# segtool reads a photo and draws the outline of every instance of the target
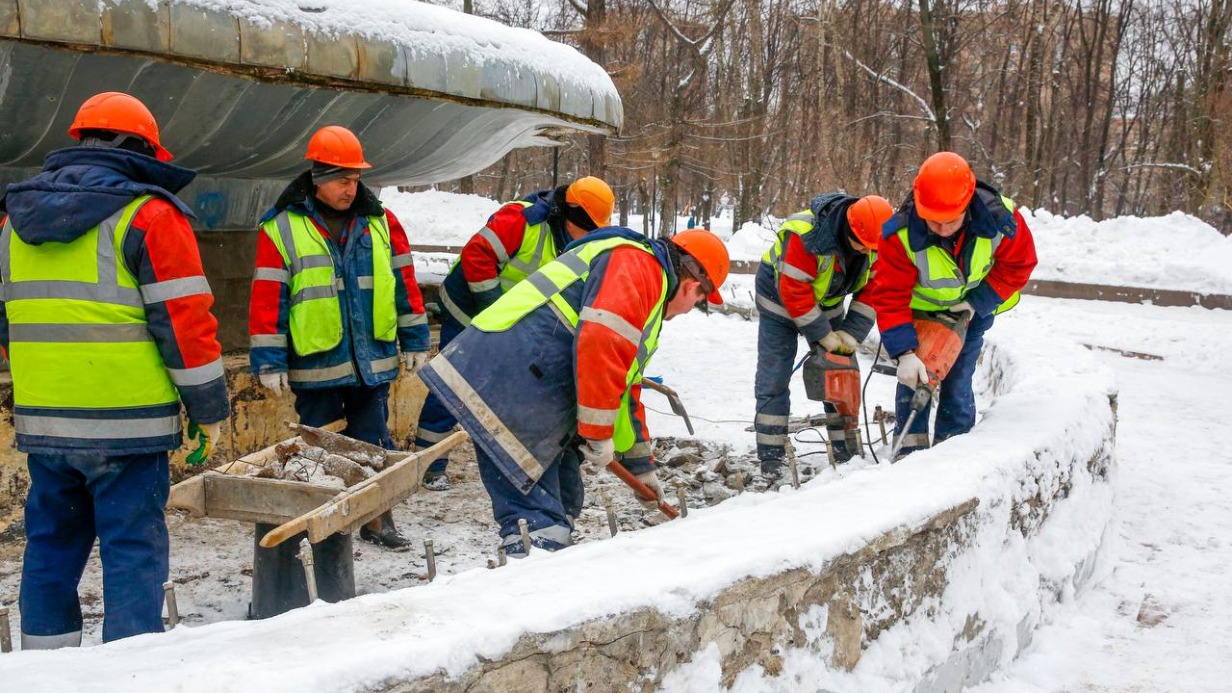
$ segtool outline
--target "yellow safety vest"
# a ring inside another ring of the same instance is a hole
[[[336,347],[342,341],[343,329],[338,292],[343,286],[343,280],[335,268],[329,243],[307,216],[284,210],[262,225],[262,230],[276,246],[290,272],[289,280],[291,305],[289,319],[291,341],[296,353],[303,356],[324,352]],[[391,265],[391,243],[387,217],[383,215],[366,217],[372,244],[372,274],[357,276],[359,288],[373,290],[373,311],[374,339],[390,343],[396,339],[398,319],[395,301],[396,282]]]
[[[179,414],[149,418],[137,415],[137,410],[179,403],[178,392],[148,328],[143,289],[123,261],[122,247],[132,219],[151,196],[145,194],[71,242],[27,245],[13,229],[11,217],[0,231],[0,278],[9,327],[9,350],[16,407],[62,410],[34,416],[15,413],[16,433],[23,435],[81,439],[153,438],[180,434]],[[88,411],[108,411],[107,418],[90,417]],[[124,409],[135,410],[132,417],[122,416]]]
[[[496,303],[473,319],[472,326],[486,332],[507,331],[532,311],[550,302],[557,317],[574,331],[579,324],[579,315],[561,295],[569,286],[588,277],[593,262],[601,253],[623,246],[633,247],[653,255],[653,251],[644,244],[622,238],[607,238],[581,244],[547,264],[511,289]],[[631,401],[630,388],[641,381],[645,366],[657,348],[666,300],[667,281],[664,281],[660,296],[642,328],[638,341],[637,354],[626,375],[626,387],[619,410],[612,413],[614,429],[613,441],[617,452],[627,452],[637,443],[631,417]]]
[[[810,210],[805,210],[790,216],[781,226],[775,242],[763,255],[762,262],[772,267],[777,276],[784,274],[796,280],[811,283],[814,297],[818,304],[828,309],[842,305],[847,293],[827,297],[833,278],[835,266],[834,255],[819,256],[815,275],[811,277],[798,268],[786,262],[784,258],[788,241],[791,234],[802,236],[813,229],[816,219]],[[875,260],[875,254],[871,254],[867,265],[854,285],[850,293],[855,293],[864,287],[870,276],[872,264]]]
[[[974,243],[969,264],[969,274],[964,278],[956,258],[947,251],[936,245],[931,245],[920,251],[911,251],[908,229],[904,227],[897,232],[898,239],[917,268],[917,279],[910,304],[911,309],[927,311],[941,311],[962,302],[969,291],[973,289],[989,274],[994,262],[995,251],[1004,238],[1004,234],[998,233],[992,238],[976,236],[968,241]],[[995,310],[993,314],[1000,314],[1013,308],[1020,300],[1020,292],[1016,292]],[[1001,196],[1002,203],[1012,213],[1015,208],[1011,199]]]

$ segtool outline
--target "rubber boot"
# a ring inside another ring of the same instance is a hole
[[[411,540],[399,532],[394,523],[391,511],[387,511],[376,519],[361,527],[359,534],[361,539],[394,551],[401,552],[410,550]]]

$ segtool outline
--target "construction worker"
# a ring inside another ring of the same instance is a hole
[[[505,204],[490,217],[485,226],[468,241],[440,288],[441,319],[440,346],[443,350],[480,313],[516,284],[558,256],[565,246],[596,228],[607,226],[614,207],[614,194],[602,179],[587,176],[568,185],[534,192],[524,198]],[[434,394],[429,395],[420,415],[416,436],[416,449],[423,449],[444,439],[458,422]],[[446,456],[434,462],[424,474],[425,487],[434,490],[449,489]]]
[[[755,384],[756,408],[754,422],[758,457],[763,475],[770,480],[782,476],[790,410],[789,384],[800,336],[814,349],[842,354],[852,354],[874,325],[874,312],[860,294],[867,284],[881,233],[881,225],[894,214],[888,200],[874,194],[859,199],[839,193],[816,195],[808,209],[792,215],[781,225],[775,244],[764,254],[756,279],[756,301],[759,312],[758,361]],[[833,426],[830,431],[835,457],[844,462],[860,451],[848,449],[843,436],[835,436]],[[834,413],[836,408],[826,401],[824,411]],[[848,294],[854,296],[849,307],[844,306]]]
[[[426,385],[458,419],[475,444],[480,475],[491,498],[505,553],[517,557],[524,555],[517,521],[526,520],[533,545],[553,551],[570,545],[574,518],[579,515],[584,494],[578,468],[583,460],[602,468],[615,459],[653,490],[661,495],[640,395],[642,374],[657,345],[662,322],[687,312],[704,299],[721,304],[718,290],[730,270],[724,243],[706,230],[688,230],[668,240],[650,239],[623,227],[606,227],[567,247],[562,255],[504,294],[420,372]]]
[[[306,158],[312,165],[285,189],[275,204],[261,219],[250,308],[250,365],[262,384],[277,397],[289,389],[295,396],[295,408],[301,423],[318,427],[339,419],[346,419],[345,435],[391,449],[393,445],[387,425],[389,384],[404,370],[415,373],[426,361],[431,340],[422,298],[416,281],[409,242],[398,220],[359,179],[368,167],[358,138],[343,126],[326,126],[317,131],[309,141]],[[388,512],[359,531],[360,538],[393,549],[406,550],[411,542],[394,527],[392,515]]]
[[[169,543],[164,511],[169,489],[168,452],[181,446],[181,402],[198,429],[203,454],[208,454],[230,410],[212,297],[189,221],[191,210],[174,195],[194,179],[195,172],[168,163],[173,156],[161,145],[157,123],[145,105],[131,95],[107,91],[83,102],[67,132],[81,145],[51,152],[37,177],[9,186],[0,206],[6,214],[0,236],[0,337],[12,367],[16,447],[26,453],[31,484],[25,507],[26,544],[20,592],[22,649],[31,650],[81,645],[82,615],[76,589],[97,537],[103,566],[103,641],[162,631],[163,584],[168,578]]]
[[[967,161],[954,152],[940,152],[925,159],[914,181],[912,194],[884,227],[873,284],[868,293],[876,314],[883,345],[889,355],[897,360],[896,436],[901,435],[915,388],[929,380],[927,368],[914,351],[919,346],[912,311],[946,311],[969,316],[965,340],[957,358],[940,387],[935,429],[936,442],[970,431],[976,414],[972,378],[985,333],[993,324],[995,316],[1014,307],[1037,262],[1032,234],[1012,201],[987,184],[977,180]],[[903,441],[902,455],[929,446],[929,408],[920,411]]]

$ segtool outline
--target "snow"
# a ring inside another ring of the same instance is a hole
[[[812,648],[788,648],[777,677],[757,668],[740,672],[731,691],[906,690],[950,648],[942,625],[974,609],[1010,633],[1024,611],[1028,626],[1041,625],[1029,642],[1002,642],[1006,654],[1023,651],[977,693],[1068,691],[1223,691],[1232,673],[1232,585],[1225,576],[1231,563],[1232,473],[1224,400],[1232,382],[1223,360],[1232,350],[1232,312],[1027,297],[989,331],[990,356],[1004,368],[1005,390],[982,395],[977,429],[891,467],[861,460],[824,472],[798,490],[741,495],[718,506],[691,511],[688,520],[585,543],[554,556],[540,553],[496,571],[477,569],[443,575],[431,584],[301,609],[267,621],[215,623],[73,651],[19,653],[0,657],[4,690],[260,691],[356,691],[379,687],[388,677],[462,671],[481,658],[499,657],[525,632],[543,632],[645,605],[683,616],[726,583],[795,566],[814,567],[901,523],[910,524],[966,497],[1015,497],[1022,464],[1057,484],[1035,451],[1078,452],[1097,445],[1106,422],[1102,397],[1117,381],[1119,413],[1115,484],[1076,486],[1033,541],[984,531],[974,553],[951,564],[951,588],[937,604],[938,624],[921,619],[888,630],[864,652],[856,671],[842,674],[825,666],[825,639]],[[736,316],[688,314],[668,323],[650,370],[679,392],[703,441],[749,451],[757,323]],[[1091,236],[1138,232],[1159,220],[1065,221],[1035,213],[1031,223],[1048,256],[1066,252],[1090,270],[1084,281],[1100,281],[1098,246],[1084,247]],[[455,228],[463,242],[497,205],[438,192],[394,198],[412,236]],[[662,691],[720,691],[719,650],[711,646],[666,677]],[[1040,581],[1064,577],[1081,558],[1092,559],[1093,584],[1060,592],[1061,602],[1045,608],[1036,601]],[[645,395],[655,435],[686,435],[657,393]],[[1164,282],[1179,281],[1156,272],[1157,255],[1125,257],[1119,276]],[[751,276],[734,276],[724,293],[736,306],[751,304]],[[892,401],[893,378],[873,375],[868,405]],[[1218,250],[1220,242],[1184,216],[1162,218]],[[792,393],[792,415],[816,412],[796,376]],[[825,609],[815,609],[802,625],[812,640],[824,637]],[[232,617],[241,607],[247,580],[234,575]],[[459,517],[473,533],[491,532],[489,519]],[[200,551],[245,552],[248,546],[216,547],[202,537]],[[797,437],[802,455],[820,451],[804,432]],[[1114,350],[1150,355],[1155,361],[1126,357]],[[653,582],[626,579],[653,571]],[[185,595],[180,610],[192,610],[191,595]],[[447,508],[448,493],[431,501]]]
[[[1178,211],[1162,217],[1122,217],[1096,222],[1085,216],[1061,217],[1042,210],[1022,210],[1034,236],[1040,263],[1034,275],[1035,279],[1122,286],[1187,290],[1208,293],[1232,294],[1232,239],[1199,219]]]
[[[535,31],[510,27],[491,20],[412,0],[176,0],[175,4],[228,14],[262,27],[269,27],[278,22],[296,24],[308,31],[328,36],[357,35],[369,40],[387,42],[403,46],[414,55],[421,55],[440,60],[439,56],[450,55],[450,65],[467,63],[480,67],[487,64],[512,65],[515,71],[525,70],[535,75],[552,75],[559,84],[562,98],[579,91],[596,100],[620,101],[615,86],[603,68],[583,56],[572,47],[552,41]],[[151,8],[157,10],[159,3],[155,0],[144,0]]]
[[[1021,210],[1034,236],[1040,263],[1032,278],[1041,280],[1232,294],[1232,240],[1198,218],[1178,212],[1162,217],[1123,217],[1097,222],[1085,216],[1060,217],[1043,210]],[[381,197],[408,227],[413,245],[463,245],[500,204],[480,196],[451,194],[437,191],[409,194],[386,190]],[[772,220],[765,225],[747,221],[733,234],[729,212],[712,220],[711,229],[726,241],[732,260],[759,260],[775,239],[776,223]],[[630,214],[629,227],[641,232],[643,217]],[[685,229],[686,217],[677,219],[677,229]]]
[[[365,596],[337,605],[320,604],[261,622],[213,624],[73,651],[36,652],[0,659],[0,675],[17,684],[85,691],[109,689],[122,679],[127,690],[225,690],[232,689],[350,691],[371,687],[391,677],[460,672],[479,659],[501,656],[522,633],[548,631],[649,605],[669,615],[685,616],[721,588],[745,577],[771,574],[794,567],[821,568],[828,558],[850,552],[899,525],[914,525],[972,496],[1013,492],[1019,464],[1032,464],[1034,449],[1085,450],[1098,443],[1103,427],[1099,403],[1112,381],[1091,357],[1068,346],[1061,383],[1040,369],[1012,368],[1007,375],[1010,393],[997,400],[975,432],[893,466],[858,463],[818,477],[796,490],[740,495],[718,506],[693,511],[687,520],[605,540],[588,542],[556,555],[533,553],[531,558],[493,572],[480,569],[444,576],[424,587]],[[664,331],[661,366],[697,415],[712,419],[746,420],[751,405],[753,323],[731,316],[690,315],[673,320]],[[867,684],[899,689],[949,648],[937,644],[921,650],[902,649],[905,642],[919,642],[920,630],[908,630],[877,641],[854,674],[825,673],[840,691]],[[1028,365],[1042,366],[1051,347],[1030,332],[1002,331],[1016,345],[1008,352]],[[1010,602],[1035,594],[1029,579],[990,590]],[[719,362],[737,383],[722,389],[707,387]],[[1090,530],[1056,550],[1089,549]],[[685,361],[710,367],[700,379],[681,368]],[[958,574],[975,575],[985,564],[957,566]],[[817,670],[819,663],[796,652],[791,659]],[[989,590],[958,583],[953,590],[986,594]],[[655,574],[654,581],[627,580],[624,575]],[[774,528],[776,542],[762,541],[768,528]],[[667,428],[657,415],[651,429]],[[751,446],[751,434],[740,434],[744,446]],[[883,389],[893,380],[876,375]]]

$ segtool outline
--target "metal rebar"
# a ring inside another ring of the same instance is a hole
[[[305,579],[308,593],[309,603],[317,602],[318,594],[314,566],[314,560],[312,548],[306,537],[300,541],[300,548],[297,556],[302,563],[305,575]]]
[[[527,556],[530,554],[532,545],[527,522],[525,519],[519,519],[518,524],[524,551]]]
[[[687,517],[688,512],[687,502],[684,483],[676,483],[676,492],[678,503],[678,507],[681,518]]]
[[[880,430],[881,442],[882,446],[887,444],[887,431],[885,423],[886,419],[885,412],[881,405],[876,405],[874,420],[878,423]]]
[[[792,480],[792,487],[798,489],[800,485],[796,454],[789,435],[785,443],[785,450],[788,462]],[[827,440],[827,447],[829,450],[829,443]]]
[[[615,536],[619,530],[616,516],[611,499],[608,495],[604,494],[602,497],[602,501],[605,508],[610,535],[611,536]]]
[[[8,653],[12,651],[12,643],[11,628],[9,618],[9,612],[7,607],[0,607],[0,653]]]
[[[424,545],[427,568],[428,582],[433,581],[436,576],[437,572],[435,557],[434,552],[433,540],[425,538]]]
[[[174,629],[178,624],[179,620],[178,605],[174,589],[174,582],[168,581],[163,584],[163,586],[167,611],[168,629]]]

